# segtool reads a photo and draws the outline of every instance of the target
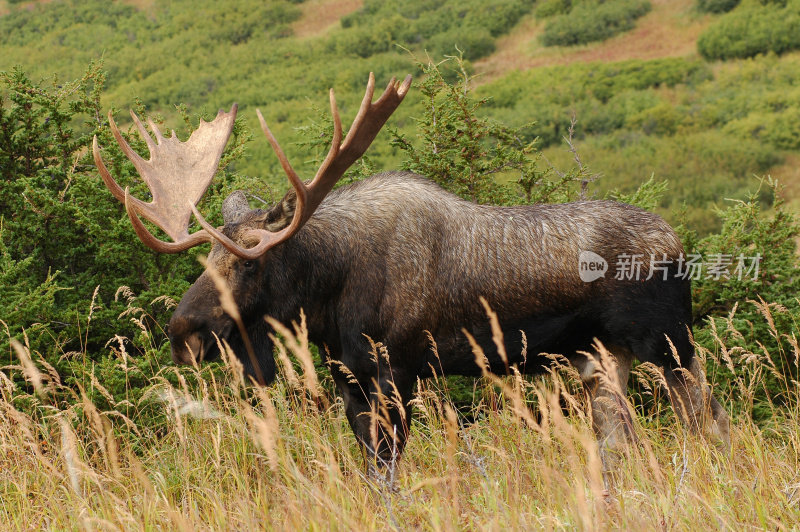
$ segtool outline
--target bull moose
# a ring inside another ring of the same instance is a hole
[[[151,159],[145,160],[126,143],[109,112],[112,133],[153,193],[149,204],[132,197],[115,182],[103,163],[96,137],[92,149],[101,177],[114,196],[123,203],[140,240],[158,252],[175,253],[205,242],[213,242],[205,271],[183,297],[168,323],[173,362],[184,364],[219,356],[217,338],[227,341],[242,362],[244,372],[263,385],[275,379],[275,367],[267,315],[286,325],[305,312],[310,340],[324,348],[350,424],[364,448],[380,459],[402,450],[408,435],[412,397],[417,379],[442,374],[480,375],[466,331],[483,350],[491,372],[504,373],[510,363],[528,375],[543,371],[551,359],[537,353],[562,353],[589,384],[595,431],[605,448],[615,448],[629,439],[624,411],[608,411],[616,391],[598,383],[596,354],[599,340],[614,354],[619,383],[624,391],[633,357],[663,368],[671,402],[682,421],[728,446],[729,418],[706,384],[692,345],[690,283],[674,270],[683,246],[671,227],[659,216],[613,200],[503,207],[474,204],[457,197],[424,178],[408,172],[388,172],[333,190],[341,176],[366,150],[409,90],[410,76],[401,84],[392,80],[380,98],[373,103],[374,78],[371,74],[360,109],[345,138],[332,90],[330,96],[334,130],[331,148],[312,181],[306,183],[297,175],[258,111],[260,123],[293,188],[270,210],[250,209],[243,192],[232,193],[223,204],[224,227],[214,229],[196,209],[216,170],[233,127],[237,106],[198,126],[187,141],[164,137],[150,120],[154,140],[132,111],[133,121],[149,149]],[[635,279],[606,276],[584,283],[578,268],[580,254],[587,251],[607,259],[627,255],[657,256],[673,262],[664,272]],[[223,308],[212,275],[225,280],[239,309],[241,328]],[[493,341],[484,301],[496,312],[505,340],[505,360]],[[388,422],[375,425],[374,412],[381,395],[400,398],[388,405]],[[141,223],[140,215],[160,227],[173,241],[160,241]],[[385,345],[389,357],[371,357],[371,340]],[[192,213],[203,228],[192,234],[187,233]]]

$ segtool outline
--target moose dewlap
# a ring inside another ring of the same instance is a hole
[[[689,280],[674,271],[684,249],[674,231],[657,215],[611,200],[511,207],[476,205],[449,193],[420,176],[405,172],[387,172],[336,190],[332,187],[367,148],[409,90],[410,76],[401,85],[392,80],[381,97],[373,103],[374,80],[372,74],[358,114],[344,139],[335,99],[331,90],[334,136],[331,149],[311,183],[305,184],[296,174],[258,112],[262,127],[291,182],[292,189],[270,210],[250,210],[243,194],[234,192],[223,204],[224,227],[218,230],[206,222],[195,208],[211,181],[233,127],[237,107],[200,126],[186,142],[163,137],[151,121],[155,142],[133,112],[133,120],[151,152],[147,162],[133,151],[110,119],[113,134],[152,191],[152,203],[140,202],[118,186],[105,167],[95,138],[94,157],[105,184],[124,205],[140,239],[158,252],[177,252],[204,242],[214,242],[205,271],[183,297],[168,324],[174,362],[183,364],[218,356],[217,337],[229,342],[248,375],[264,385],[274,379],[275,369],[268,316],[287,325],[305,312],[310,337],[330,359],[331,373],[343,397],[348,420],[362,445],[383,460],[404,447],[411,418],[410,402],[417,379],[437,374],[481,375],[470,339],[482,348],[491,371],[504,374],[512,364],[525,374],[544,370],[549,359],[537,353],[561,353],[578,368],[590,391],[595,429],[605,448],[619,447],[632,437],[627,410],[613,407],[625,387],[633,358],[663,367],[671,401],[681,420],[728,446],[728,417],[706,384],[691,341],[691,305]],[[634,255],[663,258],[658,273],[645,263],[636,277],[607,275],[607,259]],[[599,380],[597,339],[608,348],[616,361],[616,378]],[[496,347],[483,301],[496,313],[505,340],[505,356]],[[174,242],[160,241],[147,231],[139,215],[161,227]],[[372,357],[370,340],[386,345],[388,357]],[[374,418],[380,397],[388,397],[383,423]],[[204,229],[190,235],[187,227],[193,213]],[[221,280],[231,289],[223,295],[216,289]]]

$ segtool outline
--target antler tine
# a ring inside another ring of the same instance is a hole
[[[151,130],[155,136],[159,145],[163,142],[165,138],[157,126],[149,116],[148,118],[148,124]],[[174,129],[171,136],[175,136]]]
[[[407,76],[399,87],[393,77],[382,95],[376,102],[372,103],[375,82],[374,74],[370,73],[366,91],[359,110],[343,143],[341,121],[333,90],[330,91],[331,112],[334,123],[334,132],[331,146],[327,155],[312,181],[307,185],[302,182],[291,166],[285,154],[267,125],[261,113],[257,110],[262,129],[276,154],[296,193],[297,200],[292,220],[284,229],[274,233],[263,230],[254,230],[250,232],[251,236],[257,236],[260,242],[254,247],[245,249],[221,235],[200,218],[195,209],[193,211],[203,227],[233,253],[243,258],[255,258],[268,249],[284,241],[297,231],[311,216],[327,194],[346,171],[367,149],[388,118],[402,101],[411,86],[411,76]]]
[[[348,141],[351,141],[354,135],[358,133],[359,127],[365,118],[372,104],[372,99],[374,95],[374,90],[375,82],[373,73],[371,71],[369,78],[368,85],[357,114],[353,121],[343,144],[348,144]],[[395,78],[393,77],[390,81],[379,102],[395,84]]]
[[[101,156],[96,134],[93,138],[93,158],[103,181],[114,197],[119,201],[125,203],[126,199],[126,195],[122,188],[118,185],[107,169]],[[143,208],[146,204],[136,198],[130,197],[131,201],[139,208]],[[116,128],[116,124],[114,124],[112,119],[112,133]]]
[[[331,112],[334,124],[334,131],[329,152],[318,170],[313,180],[308,186],[309,190],[313,188],[317,182],[319,176],[324,175],[330,166],[339,154],[341,146],[342,137],[343,133],[340,116],[333,89],[330,89],[329,94],[331,108]],[[374,89],[374,76],[370,72],[370,78],[364,100],[371,99]]]
[[[125,138],[121,134],[113,118],[112,112],[110,110],[108,114],[109,123],[112,133],[123,152],[133,163],[137,170],[140,171],[140,167],[144,165],[144,159],[137,153],[133,150]],[[149,143],[147,147],[150,147]]]
[[[255,258],[271,247],[278,244],[297,230],[304,221],[302,217],[309,199],[309,190],[292,167],[281,147],[269,128],[259,109],[256,109],[262,129],[278,158],[295,192],[296,198],[295,212],[289,225],[278,233],[280,240],[276,240],[270,237],[276,233],[257,230],[261,239],[255,247],[245,249],[228,240],[218,239],[228,250],[240,257],[248,260]],[[341,137],[341,124],[336,110],[334,119],[335,127],[334,136],[336,137],[337,123],[338,121],[338,136]],[[331,90],[331,107],[335,109],[335,99]],[[332,157],[329,152],[328,158]],[[252,255],[257,252],[256,256]]]
[[[147,132],[144,126],[136,113],[131,109],[130,114],[139,132],[141,137],[147,145],[150,154],[152,154],[155,149],[155,145],[152,140],[150,136]],[[149,121],[149,123],[153,123]]]
[[[396,89],[396,94],[401,100],[404,98],[411,86],[412,80],[412,75],[407,75],[399,86],[397,84],[396,78],[392,78],[388,84],[387,88],[379,99],[375,104],[381,104],[386,99],[392,96],[392,86],[394,85]]]
[[[259,119],[262,130],[264,133],[277,156],[282,167],[288,178],[295,189],[299,188],[305,190],[305,188],[302,181],[292,167],[281,147],[266,123],[265,119],[259,109],[255,109]]]
[[[332,140],[332,146],[331,153],[333,150],[333,145],[337,145],[337,153],[338,151],[338,146],[341,141],[343,131],[340,116],[337,105],[333,88],[331,88],[329,94],[332,116],[334,123],[334,132]]]

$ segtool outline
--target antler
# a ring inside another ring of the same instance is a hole
[[[124,204],[135,231],[143,243],[157,251],[167,253],[176,253],[214,239],[205,229],[189,235],[188,228],[191,216],[210,183],[217,169],[223,151],[232,131],[237,111],[236,103],[227,114],[220,110],[216,118],[211,122],[202,121],[186,142],[180,142],[174,131],[169,138],[165,138],[154,123],[148,119],[148,124],[156,139],[155,143],[135,113],[131,111],[132,118],[150,152],[150,159],[146,161],[134,151],[120,133],[110,111],[108,117],[112,132],[123,151],[133,164],[151,191],[152,201],[147,203],[129,195],[127,186],[124,191],[109,173],[101,157],[96,135],[93,140],[93,157],[104,182],[114,196]],[[158,239],[151,234],[140,220],[139,215],[159,226],[174,242],[166,242]]]
[[[308,219],[348,168],[365,152],[389,117],[403,100],[411,85],[410,75],[399,86],[393,77],[380,99],[373,103],[374,77],[370,72],[368,85],[358,113],[342,143],[342,127],[332,88],[329,95],[334,123],[334,133],[331,148],[312,181],[306,185],[296,174],[259,111],[257,113],[263,129],[294,189],[296,196],[296,207],[291,222],[282,230],[275,232],[259,229],[250,230],[247,236],[259,241],[253,248],[243,248],[208,223],[196,208],[216,172],[224,148],[231,134],[237,110],[235,103],[227,114],[220,111],[213,122],[202,122],[186,142],[180,142],[173,131],[171,137],[165,138],[151,120],[147,122],[156,139],[155,144],[133,110],[131,115],[150,152],[150,159],[146,161],[134,151],[120,133],[110,112],[108,116],[113,135],[150,189],[153,199],[149,204],[130,196],[127,187],[124,191],[110,175],[100,155],[97,137],[93,138],[93,155],[102,179],[115,197],[124,204],[135,231],[144,244],[159,252],[175,253],[205,242],[217,240],[232,253],[244,259],[253,259],[292,236]],[[165,242],[154,237],[140,220],[139,215],[159,226],[174,242]],[[187,228],[193,213],[203,229],[190,235]]]
[[[257,110],[262,129],[276,154],[296,194],[296,206],[291,223],[278,233],[256,228],[248,233],[259,241],[254,247],[243,248],[207,223],[192,204],[191,209],[203,228],[231,252],[244,259],[252,260],[289,238],[299,230],[346,171],[367,149],[390,116],[403,100],[411,85],[410,74],[399,86],[393,77],[383,94],[376,102],[372,102],[375,82],[374,75],[370,73],[368,84],[359,110],[346,137],[342,143],[342,128],[333,90],[329,92],[334,125],[334,131],[331,148],[311,183],[305,184],[293,169],[286,156],[268,127],[261,113]]]

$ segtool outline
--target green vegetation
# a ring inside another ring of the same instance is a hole
[[[422,141],[419,147],[404,136],[396,134],[393,143],[401,148],[408,158],[401,164],[401,168],[427,176],[447,190],[477,203],[512,204],[545,200],[552,191],[567,195],[562,182],[551,182],[544,179],[544,174],[539,168],[533,143],[525,143],[522,139],[526,126],[511,128],[476,115],[487,100],[475,100],[469,92],[470,79],[463,68],[463,61],[457,61],[462,74],[453,85],[445,80],[439,67],[432,64],[423,67],[424,78],[419,84],[419,90],[426,104],[422,116],[417,119],[417,135]],[[501,172],[506,174],[512,173],[516,179],[513,184],[502,183],[495,178]]]
[[[741,0],[697,0],[697,8],[700,12],[709,13],[722,13],[730,11],[739,4]]]
[[[714,346],[714,335],[719,334],[730,349],[744,350],[753,345],[760,345],[764,352],[774,353],[770,361],[771,371],[764,375],[764,386],[759,390],[754,390],[746,399],[741,397],[731,398],[736,408],[743,408],[743,399],[749,402],[753,418],[769,425],[775,421],[768,404],[786,405],[794,385],[787,387],[787,379],[798,379],[798,362],[793,337],[777,334],[777,330],[795,330],[800,316],[800,302],[796,295],[800,289],[800,277],[798,273],[798,253],[796,240],[800,231],[796,218],[777,205],[774,215],[765,217],[754,194],[750,201],[736,202],[722,213],[723,226],[720,232],[699,240],[691,232],[685,236],[687,253],[697,253],[704,257],[730,264],[730,272],[737,266],[737,257],[762,257],[758,275],[731,276],[723,281],[706,276],[693,283],[693,303],[695,317],[705,317],[704,327],[696,329],[696,340],[705,347]],[[728,362],[712,369],[720,381],[729,382],[735,379],[736,369]]]
[[[695,87],[712,76],[708,67],[700,61],[688,59],[663,59],[651,61],[629,61],[620,63],[580,64],[558,67],[550,67],[512,73],[490,85],[479,90],[490,98],[487,104],[492,110],[493,116],[514,122],[514,117],[530,117],[535,124],[530,134],[538,137],[542,147],[560,143],[569,124],[569,117],[573,109],[580,121],[582,134],[604,134],[631,126],[628,122],[641,113],[659,106],[664,100],[656,89],[680,86]],[[527,110],[525,114],[519,113],[523,109]],[[552,87],[560,87],[556,92]]]
[[[383,84],[392,76],[414,73],[414,62],[407,52],[395,46],[399,43],[418,53],[456,53],[457,45],[470,60],[492,52],[494,37],[507,31],[534,4],[529,0],[450,0],[443,2],[419,1],[398,3],[367,1],[362,9],[343,20],[341,31],[300,42],[292,38],[289,24],[300,15],[297,3],[285,0],[236,2],[235,8],[226,3],[185,0],[156,4],[146,13],[129,5],[95,0],[76,2],[68,0],[0,16],[0,72],[21,63],[30,77],[37,80],[57,72],[63,80],[78,77],[90,61],[104,56],[108,79],[102,107],[129,106],[137,99],[147,108],[158,110],[171,122],[179,118],[174,105],[184,104],[194,113],[209,114],[238,101],[249,129],[259,130],[253,109],[258,106],[293,160],[303,160],[308,156],[293,145],[303,138],[295,129],[309,117],[309,101],[324,103],[328,88],[335,87],[343,114],[355,109],[370,70]],[[248,158],[236,162],[238,171],[269,178],[283,186],[280,169],[265,141],[252,145]],[[313,172],[312,168],[298,164],[298,171]]]
[[[596,184],[602,192],[617,188],[630,194],[649,176],[669,181],[669,193],[663,196],[658,211],[674,222],[682,221],[704,234],[719,230],[721,223],[713,210],[723,206],[724,198],[743,199],[759,185],[756,178],[781,162],[785,150],[800,150],[800,90],[800,57],[769,57],[721,65],[714,74],[706,64],[696,59],[668,59],[602,64],[579,64],[516,72],[478,90],[488,98],[488,115],[515,126],[532,119],[535,123],[526,133],[527,141],[537,137],[548,160],[561,169],[573,166],[573,155],[562,147],[562,138],[567,135],[569,117],[575,112],[581,153],[594,171],[605,176]],[[764,193],[762,205],[769,204],[769,193]],[[676,216],[683,204],[687,210]]]
[[[770,52],[780,54],[800,49],[800,0],[789,0],[784,2],[751,2],[743,4],[738,8],[725,15],[701,35],[698,41],[698,50],[706,59],[720,59],[745,58]]]
[[[487,55],[494,50],[494,38],[507,32],[531,7],[533,2],[529,0],[496,0],[489,2],[481,0],[472,0],[433,2],[405,2],[401,3],[367,0],[363,9],[342,18],[341,23],[343,28],[352,30],[342,32],[332,39],[332,44],[339,52],[367,57],[392,50],[398,42],[418,50],[423,48],[434,57],[453,53],[457,45],[465,57],[471,60]]]
[[[633,28],[636,20],[649,12],[652,6],[649,0],[585,0],[570,6],[565,2],[549,2],[541,6],[537,11],[539,17],[549,17],[541,38],[542,42],[545,46],[570,46],[604,40]]]
[[[555,15],[564,14],[568,13],[572,6],[571,0],[543,0],[537,4],[535,12],[536,17],[541,19],[551,17]]]

